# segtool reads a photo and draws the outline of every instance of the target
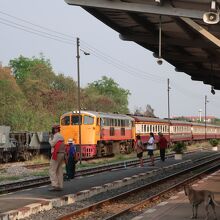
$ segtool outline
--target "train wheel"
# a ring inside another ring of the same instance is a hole
[[[126,148],[126,153],[129,154],[133,151],[132,143],[128,142]]]
[[[104,149],[104,144],[100,142],[98,142],[97,147],[97,157],[102,157],[103,147]]]
[[[107,150],[106,154],[108,155],[112,155],[113,153],[113,144],[109,144],[108,146],[107,144]]]
[[[3,155],[3,163],[8,163],[12,158],[12,157],[11,153],[7,152],[4,152]]]

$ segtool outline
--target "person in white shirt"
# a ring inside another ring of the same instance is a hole
[[[147,143],[147,148],[148,154],[150,157],[151,162],[150,166],[154,166],[154,154],[153,150],[154,152],[154,148],[155,140],[154,135],[151,131],[150,136],[150,137]]]

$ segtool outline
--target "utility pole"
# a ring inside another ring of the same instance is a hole
[[[80,49],[80,40],[77,36],[77,57],[76,55],[77,61],[77,73],[78,85],[78,89],[77,87],[78,91],[78,115],[79,131],[79,145],[80,161],[80,165],[82,162],[82,157],[81,140],[81,111],[80,94],[80,67],[79,63],[80,57],[79,53]]]
[[[80,161],[80,165],[82,162],[82,149],[81,147],[82,143],[81,136],[82,138],[81,131],[82,118],[81,115],[81,104],[80,87],[80,51],[82,51],[86,56],[89,55],[90,55],[90,53],[85,51],[84,50],[80,48],[80,40],[77,36],[77,57],[76,55],[77,61],[77,70],[78,86],[78,114],[79,122],[78,120],[79,126],[79,145]]]
[[[170,142],[170,96],[169,98],[170,94],[170,88],[171,90],[170,86],[170,82],[168,77],[167,81],[167,85],[168,99],[168,125],[169,139],[169,144]]]

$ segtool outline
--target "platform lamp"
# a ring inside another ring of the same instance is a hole
[[[205,95],[205,141],[207,138],[207,134],[206,129],[207,131],[206,127],[207,129],[207,118],[206,120],[207,116],[207,103],[209,102],[207,98],[207,95]]]
[[[78,115],[79,131],[79,145],[80,161],[80,165],[82,162],[82,157],[81,140],[81,121],[82,123],[81,116],[81,110],[80,93],[80,61],[79,63],[80,59],[80,52],[81,50],[84,54],[85,55],[89,55],[91,54],[81,49],[80,48],[80,40],[77,36],[77,57],[76,55],[77,61],[77,78],[78,84],[77,88],[78,92]]]
[[[159,52],[159,55],[157,61],[158,65],[162,65],[163,62],[161,53],[162,41],[162,18],[160,14],[159,19],[159,46],[158,44],[159,50],[158,48]]]
[[[211,79],[212,83],[214,83],[214,78],[213,67],[213,63],[211,60]],[[215,90],[213,85],[211,87],[211,92],[214,96],[215,94]]]

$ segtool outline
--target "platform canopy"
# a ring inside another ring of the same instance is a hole
[[[119,37],[123,40],[128,41],[133,41],[142,46],[148,50],[152,51],[156,61],[160,54],[163,59],[174,66],[177,72],[184,72],[191,76],[192,80],[202,81],[206,84],[212,85],[214,89],[220,89],[220,29],[219,14],[220,0],[142,0],[65,0],[65,2],[71,5],[77,5],[81,7],[101,21],[119,33]],[[159,48],[161,44],[161,51]]]

